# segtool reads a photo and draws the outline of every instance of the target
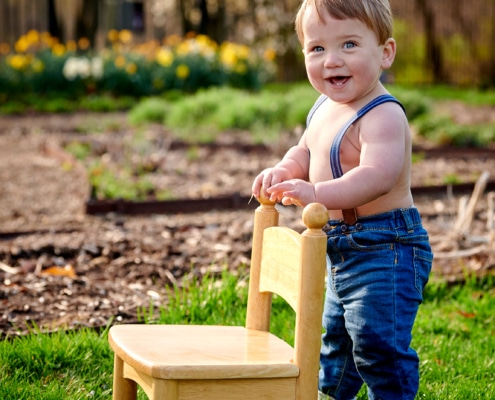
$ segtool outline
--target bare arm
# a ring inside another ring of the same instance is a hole
[[[405,166],[409,145],[407,122],[402,115],[384,107],[380,112],[371,114],[360,126],[359,135],[360,156],[358,165],[346,172],[341,178],[310,182],[294,179],[272,186],[267,192],[273,200],[282,201],[283,204],[293,204],[304,205],[315,201],[323,203],[327,208],[332,210],[360,207],[392,191],[397,185]]]

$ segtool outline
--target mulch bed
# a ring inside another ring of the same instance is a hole
[[[84,327],[102,327],[114,321],[125,322],[136,321],[140,310],[149,306],[151,299],[155,307],[167,306],[167,287],[181,285],[185,276],[203,277],[205,273],[218,274],[227,266],[232,271],[242,270],[249,262],[253,211],[249,208],[166,214],[130,215],[116,212],[94,215],[86,213],[90,190],[84,169],[62,150],[62,145],[77,133],[75,127],[83,121],[99,120],[102,116],[87,114],[68,116],[32,116],[6,118],[0,122],[0,296],[0,336],[25,334],[33,325],[43,330]],[[183,166],[184,149],[168,150],[167,156],[181,173],[179,177],[169,175],[159,178],[171,182],[172,187],[178,187],[179,197],[204,198],[238,193],[248,198],[253,175],[279,157],[280,149],[276,149],[270,154],[249,150],[235,151],[232,140],[228,146],[199,151],[196,161]],[[422,213],[436,252],[444,253],[460,246],[451,235],[458,209],[459,195],[446,193],[419,195],[414,200]],[[495,171],[495,161],[488,157],[477,159],[437,157],[423,160],[414,167],[413,182],[438,182],[446,173],[472,177],[484,170]],[[483,253],[466,257],[441,258],[434,263],[433,278],[452,281],[464,278],[464,272],[483,273],[493,268],[492,255]],[[118,122],[120,131],[99,134],[98,141],[107,143],[125,139],[132,129],[127,125],[123,113],[105,117]],[[477,206],[470,234],[479,237],[486,235],[487,202],[484,196]],[[300,210],[293,207],[281,207],[281,222],[301,230]],[[151,134],[159,136],[160,130],[153,126]]]

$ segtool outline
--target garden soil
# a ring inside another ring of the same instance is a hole
[[[111,323],[136,322],[140,313],[152,303],[156,307],[167,307],[167,292],[172,285],[182,286],[185,278],[202,277],[207,273],[216,275],[226,268],[238,272],[243,279],[249,264],[253,211],[249,209],[133,216],[114,213],[87,215],[86,204],[91,192],[84,167],[62,149],[68,138],[81,137],[81,127],[106,123],[107,129],[94,136],[99,141],[116,146],[136,129],[129,126],[125,114],[76,114],[72,115],[31,115],[0,118],[0,336],[22,335],[33,329],[49,330],[85,327],[104,327]],[[178,167],[186,156],[169,151],[166,156],[174,161],[181,174],[171,181],[180,196],[202,198],[238,192],[248,196],[254,174],[276,161],[285,149],[279,146],[268,152],[232,151],[233,145],[243,139],[225,133],[219,141],[225,145],[207,151],[183,167]],[[451,234],[460,198],[447,193],[415,196],[416,205],[422,213],[436,253],[444,253],[460,248]],[[448,174],[470,180],[485,170],[495,172],[495,160],[491,159],[452,159],[439,157],[415,163],[412,180],[415,186],[438,182]],[[478,256],[435,260],[432,279],[461,280],[468,268],[476,272],[492,268],[494,264]],[[471,233],[479,238],[486,234],[486,201],[484,196],[477,206]],[[300,209],[280,206],[281,222],[301,230]],[[167,137],[163,127],[151,126],[146,129],[155,135]]]

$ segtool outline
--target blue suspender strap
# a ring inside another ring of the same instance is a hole
[[[377,97],[362,108],[343,126],[334,139],[330,152],[330,161],[333,177],[335,179],[340,177],[343,175],[340,161],[340,147],[342,140],[350,126],[369,111],[375,107],[386,102],[394,102],[400,105],[404,109],[401,103],[397,99],[388,94]],[[342,210],[344,221],[347,225],[354,225],[357,220],[357,213],[355,209],[346,209]]]
[[[383,95],[376,98],[370,102],[362,108],[343,126],[334,139],[330,152],[330,162],[334,179],[341,177],[343,175],[341,167],[340,158],[340,147],[342,140],[350,126],[369,111],[377,106],[386,102],[395,102],[403,108],[402,104],[395,98],[390,95]]]
[[[324,95],[320,95],[318,99],[317,99],[312,107],[309,112],[307,116],[306,123],[306,127],[308,127],[310,123],[313,116],[317,110],[324,101],[328,99],[328,97]]]

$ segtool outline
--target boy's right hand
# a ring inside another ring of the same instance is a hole
[[[268,198],[271,196],[265,191],[269,188],[274,185],[285,181],[291,179],[289,171],[286,168],[274,167],[263,170],[255,179],[252,186],[252,193],[258,200],[262,196]]]

